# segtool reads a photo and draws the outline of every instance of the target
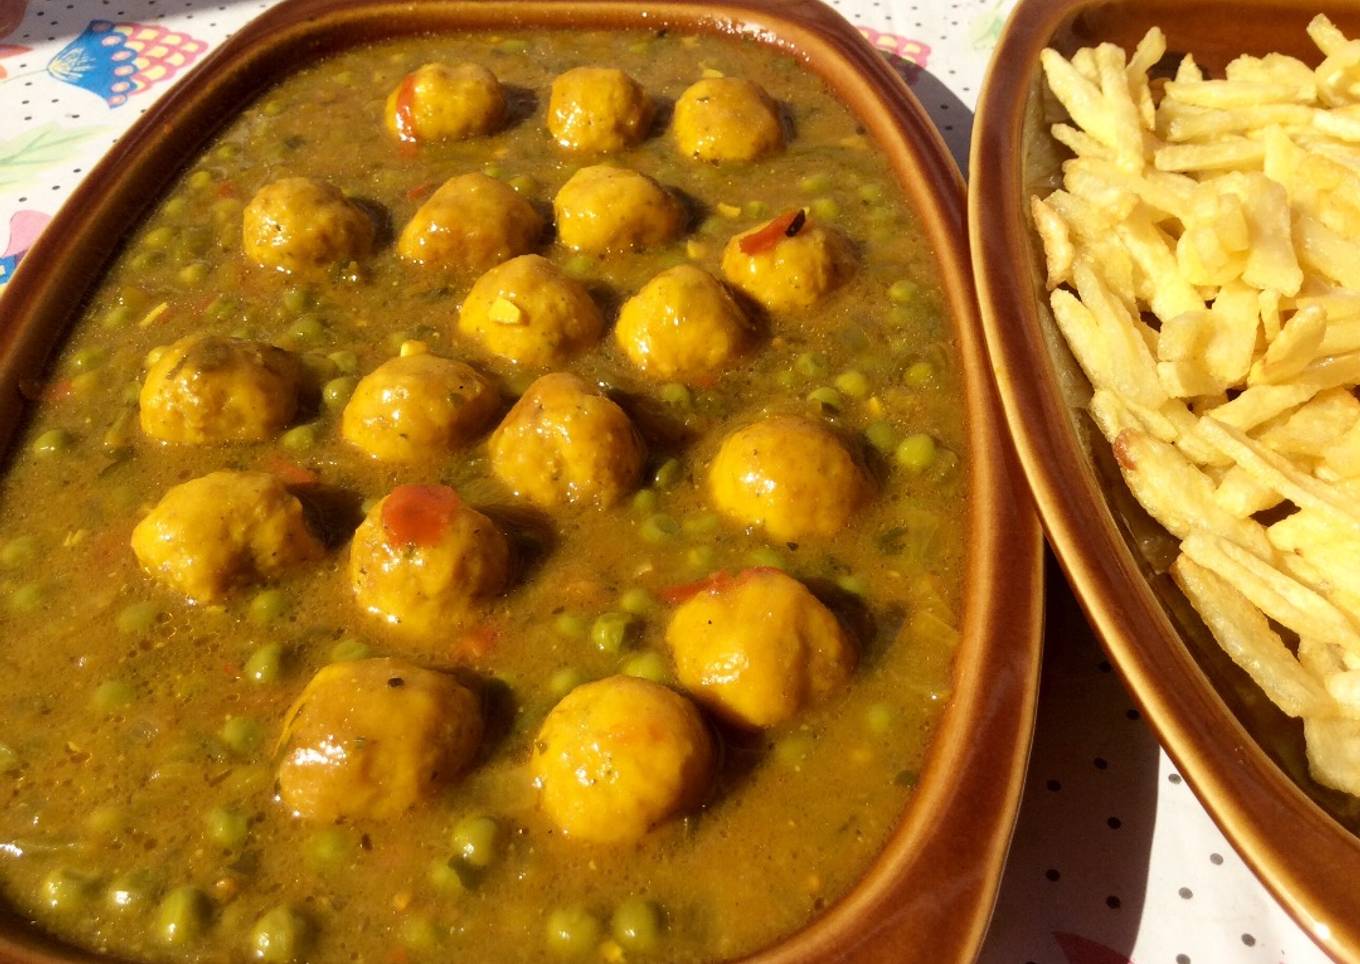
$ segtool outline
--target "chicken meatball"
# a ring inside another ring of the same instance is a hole
[[[246,255],[258,265],[288,272],[310,272],[336,263],[358,259],[366,255],[374,244],[375,228],[372,218],[361,208],[349,200],[333,185],[312,178],[292,177],[272,182],[259,190],[245,208],[243,218],[243,242]]]
[[[680,684],[698,700],[728,721],[747,728],[770,727],[790,720],[802,709],[845,685],[855,664],[855,647],[835,616],[800,582],[776,569],[764,568],[715,579],[675,610],[666,632]]]
[[[508,579],[511,558],[507,540],[492,521],[464,503],[453,489],[440,485],[402,485],[378,502],[356,530],[350,549],[349,574],[358,605],[410,637],[431,639],[442,630],[455,629],[475,619],[480,603],[502,591]]]
[[[834,231],[808,223],[803,212],[795,212],[729,239],[723,253],[722,268],[727,281],[770,311],[789,311],[809,308],[844,280],[851,261],[848,243]]]
[[[598,341],[604,326],[602,315],[586,289],[542,256],[525,254],[489,270],[475,283],[462,304],[457,329],[483,346],[486,350],[519,364],[544,367],[561,363]]]
[[[537,379],[517,402],[490,438],[489,449],[492,471],[518,495],[546,509],[564,505],[608,507],[636,487],[646,455],[642,438],[619,405],[579,378],[569,373],[553,373]]]
[[[771,416],[734,431],[724,439],[709,471],[710,493],[718,510],[743,525],[761,527],[770,537],[779,541],[797,541],[810,537],[830,537],[841,531],[869,495],[869,482],[866,473],[834,432],[817,422],[797,415]]]
[[[398,817],[465,770],[477,752],[484,731],[479,698],[450,675],[425,669],[400,659],[374,658],[333,663],[316,672],[286,715],[280,740],[281,752],[277,775],[278,792],[284,804],[300,818],[329,823],[339,819],[389,819]]]
[[[386,128],[393,137],[408,143],[431,140],[461,140],[494,132],[503,125],[507,110],[503,89],[493,73],[480,65],[469,63],[450,65],[429,63],[408,74],[386,99],[384,116]]]
[[[568,837],[594,843],[617,843],[636,840],[665,819],[699,805],[709,786],[715,758],[712,737],[691,701],[661,684],[629,676],[615,676],[576,687],[552,709],[538,733],[531,765],[545,815]]]
[[[675,103],[673,129],[678,148],[683,154],[705,162],[751,161],[782,148],[784,139],[783,130],[776,105],[760,85],[741,78],[720,77],[702,79],[688,88]]]
[[[663,244],[679,236],[685,227],[685,214],[680,202],[652,179],[635,171],[603,165],[596,165],[579,169],[556,194],[554,204],[559,240],[572,249],[595,254],[633,250]]]
[[[606,152],[617,151],[637,143],[646,136],[653,114],[652,103],[636,81],[618,68],[579,67],[559,75],[552,84],[547,121],[548,129],[560,147],[573,152]]]
[[[273,474],[247,471],[218,471],[172,487],[132,532],[131,547],[142,566],[158,581],[185,594],[191,601],[208,602],[220,599],[234,587],[255,580],[272,578],[299,564],[322,557],[324,548],[307,526],[301,504]]]
[[[466,174],[449,179],[422,205],[400,235],[397,246],[400,257],[419,264],[431,264],[459,271],[482,271],[532,250],[543,232],[545,223],[536,210],[512,188],[500,181],[479,172]]]
[[[498,394],[491,384],[469,365],[430,354],[422,348],[412,351],[408,342],[401,357],[388,360],[359,381],[343,411],[341,429],[343,439],[381,461],[408,462],[441,456],[468,443],[487,425],[499,406]]]
[[[144,381],[139,398],[141,428],[148,436],[165,441],[196,444],[263,441],[291,422],[297,410],[303,366],[292,353],[264,343],[215,336],[191,335],[163,348]]]
[[[725,287],[709,273],[693,265],[679,265],[654,277],[622,307],[614,332],[618,344],[643,373],[653,378],[686,380],[714,376],[742,350],[750,335],[747,319]]]

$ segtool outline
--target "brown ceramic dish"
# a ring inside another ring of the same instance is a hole
[[[1130,49],[1152,24],[1166,31],[1169,55],[1190,51],[1207,70],[1219,70],[1236,55],[1279,51],[1317,61],[1303,28],[1317,12],[1325,13],[1350,32],[1360,29],[1354,6],[1323,0],[1295,3],[1282,0],[1109,2],[1105,0],[1033,0],[1019,4],[997,48],[978,112],[971,155],[970,236],[985,328],[1008,419],[1051,542],[1110,654],[1170,752],[1222,829],[1292,915],[1330,952],[1350,959],[1360,954],[1360,898],[1350,884],[1360,867],[1356,801],[1313,783],[1303,757],[1301,727],[1275,710],[1217,648],[1167,577],[1147,560],[1172,549],[1170,538],[1146,517],[1128,493],[1104,443],[1083,410],[1091,388],[1065,346],[1049,312],[1042,271],[1043,256],[1027,215],[1029,195],[1052,183],[1062,158],[1042,119],[1039,51],[1049,45],[1069,55],[1077,48],[1107,40]]]
[[[240,31],[135,125],[75,192],[6,290],[0,342],[0,433],[7,440],[25,415],[19,380],[41,368],[114,253],[115,245],[178,170],[240,105],[301,62],[359,43],[397,35],[491,27],[644,27],[740,34],[794,53],[848,103],[891,164],[927,231],[958,334],[965,371],[966,417],[970,427],[971,539],[963,636],[954,667],[956,685],[911,805],[875,866],[841,902],[788,941],[757,956],[762,962],[840,959],[949,962],[973,957],[985,928],[1012,828],[1029,747],[1037,685],[1041,612],[1040,535],[1017,483],[986,370],[965,248],[961,181],[934,129],[898,77],[850,25],[820,3],[746,0],[718,5],[625,2],[338,3],[331,0],[299,0],[282,4]],[[0,918],[0,958],[34,962],[78,959],[81,955],[47,940],[13,915]]]

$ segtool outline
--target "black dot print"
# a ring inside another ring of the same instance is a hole
[[[1045,878],[1051,882],[1055,882],[1059,880],[1061,876],[1060,872],[1057,869],[1051,868],[1045,871]]]
[[[1058,780],[1054,779],[1049,779],[1046,783],[1046,789],[1051,792],[1057,792],[1061,790],[1062,786]]]
[[[1177,773],[1174,772],[1168,775],[1168,781],[1175,785],[1180,785],[1183,781],[1182,777]]]
[[[1112,666],[1108,660],[1101,660],[1097,665],[1098,670],[1103,673],[1108,673],[1112,672]]]
[[[1216,866],[1219,866],[1223,864],[1224,860],[1223,855],[1216,853],[1211,853],[1209,857],[1211,863]]]
[[[1249,933],[1243,933],[1241,936],[1241,940],[1244,945],[1248,947],[1253,947],[1256,943],[1255,937]]]
[[[1182,887],[1178,889],[1178,894],[1181,899],[1188,900],[1193,897],[1193,893],[1191,889],[1187,887]]]
[[[1175,957],[1176,964],[1191,964],[1191,960],[1189,956],[1185,954],[1179,954]]]
[[[1135,708],[1131,708],[1126,711],[1126,718],[1133,721],[1141,720],[1141,713]]]
[[[1097,757],[1092,761],[1095,768],[1100,770],[1104,770],[1108,768],[1108,761],[1101,757]]]
[[[1106,898],[1105,902],[1107,907],[1113,910],[1118,910],[1121,906],[1121,901],[1119,897],[1115,895],[1111,895]]]
[[[1122,826],[1122,821],[1117,817],[1111,816],[1113,817],[1108,818],[1106,822],[1108,827],[1112,830],[1119,830]]]

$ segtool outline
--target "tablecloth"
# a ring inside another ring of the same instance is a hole
[[[1036,739],[1015,840],[982,959],[985,964],[1177,964],[1244,961],[1300,963],[1325,960],[1250,873],[1209,819],[1136,711],[1088,628],[1057,568],[1050,564],[1045,662]],[[212,48],[271,3],[174,0],[0,0],[0,294],[15,266],[73,186],[130,123]],[[913,67],[903,72],[964,166],[972,114],[987,62],[1014,0],[917,0],[833,0],[834,5],[876,45]]]

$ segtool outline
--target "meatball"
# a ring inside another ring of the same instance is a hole
[[[702,79],[688,88],[675,103],[673,128],[677,146],[683,154],[705,162],[751,161],[777,150],[783,145],[783,130],[776,105],[759,85],[741,78],[720,77]]]
[[[577,152],[612,152],[637,144],[646,136],[653,114],[652,103],[635,80],[619,69],[600,67],[578,67],[560,75],[553,81],[548,109],[547,125],[558,145],[567,150]]]
[[[576,687],[554,707],[544,722],[535,741],[531,765],[544,813],[565,835],[588,842],[616,843],[639,839],[662,820],[700,804],[709,786],[715,758],[712,738],[696,708],[688,699],[660,684],[629,676],[615,676]]]
[[[723,252],[722,266],[725,277],[734,286],[770,311],[808,309],[845,279],[851,259],[847,242],[838,233],[806,222],[806,216],[799,212],[742,233],[730,239]]]
[[[403,485],[396,488],[374,506],[354,534],[350,550],[349,573],[356,599],[361,608],[410,636],[429,638],[442,630],[463,626],[475,617],[479,603],[503,590],[509,577],[510,551],[504,535],[488,518],[465,504],[453,489],[440,485]]]
[[[506,99],[501,85],[491,71],[477,64],[465,63],[452,66],[431,62],[408,74],[387,98],[384,113],[385,125],[390,134],[404,142],[435,140],[460,140],[494,132],[503,125],[506,115]]]
[[[297,410],[303,366],[292,353],[264,343],[214,336],[190,335],[162,349],[159,358],[151,366],[139,394],[141,428],[147,435],[164,441],[198,444],[263,441],[291,422]]]
[[[730,433],[724,440],[709,470],[710,493],[718,510],[744,525],[762,527],[771,538],[780,541],[797,541],[810,537],[830,537],[842,530],[869,495],[869,478],[835,433],[819,423],[800,416],[771,416]]]
[[[278,791],[283,803],[299,817],[324,823],[342,819],[389,819],[398,817],[465,770],[477,752],[484,731],[478,696],[450,675],[425,669],[401,659],[376,658],[332,663],[317,671],[285,716],[277,778]]]
[[[655,276],[622,307],[614,332],[620,346],[635,365],[650,377],[664,379],[702,379],[716,374],[742,350],[750,336],[746,317],[723,285],[705,270],[691,265],[680,265]]]
[[[776,569],[765,568],[717,578],[676,609],[666,632],[680,684],[702,703],[731,723],[752,729],[781,724],[846,683],[855,663],[855,647],[837,619],[802,583]]]
[[[366,256],[374,243],[375,226],[370,216],[332,185],[312,178],[292,177],[275,181],[260,189],[245,208],[243,218],[243,242],[246,255],[258,265],[290,272],[306,272]]]
[[[483,271],[511,258],[531,251],[543,233],[544,223],[537,211],[512,188],[500,181],[478,172],[450,178],[423,204],[401,233],[397,247],[401,258],[421,264],[432,264],[460,271]]]
[[[649,177],[635,171],[603,165],[596,165],[579,169],[556,194],[554,204],[559,240],[570,248],[596,254],[632,250],[663,244],[679,236],[685,227],[685,212],[677,199]]]
[[[493,472],[517,494],[546,509],[565,505],[609,507],[633,489],[640,477],[645,457],[644,442],[626,414],[617,404],[573,374],[553,373],[537,379],[517,402],[490,438],[489,453]]]
[[[343,411],[341,430],[343,438],[379,461],[408,462],[441,456],[469,442],[487,425],[499,406],[498,394],[489,381],[467,364],[417,350],[387,361],[360,380]]]
[[[218,471],[172,487],[133,531],[130,545],[142,566],[158,581],[185,594],[191,601],[208,602],[222,598],[233,587],[250,581],[275,577],[293,566],[322,557],[324,549],[306,525],[302,505],[274,475],[250,471]]]
[[[602,315],[586,289],[539,255],[523,255],[495,267],[478,279],[464,300],[458,320],[459,331],[482,345],[486,350],[519,364],[543,367],[558,364],[597,341],[604,327]]]

